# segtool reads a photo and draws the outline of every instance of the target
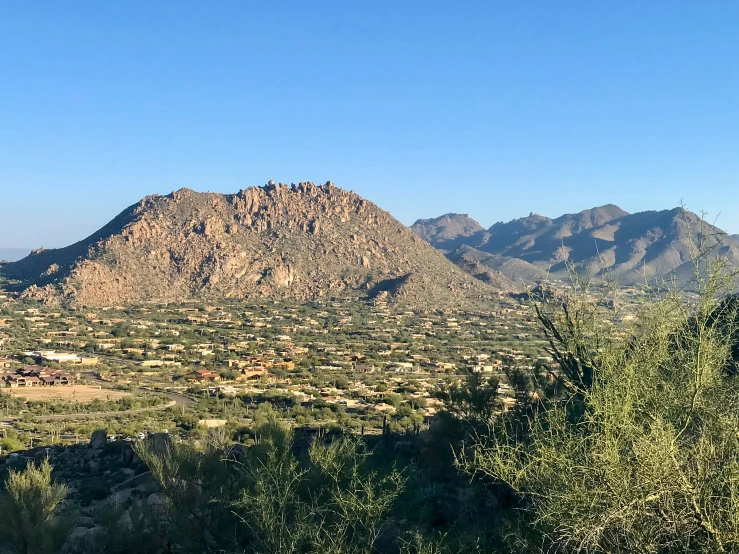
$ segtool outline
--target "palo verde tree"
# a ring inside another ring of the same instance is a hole
[[[542,410],[530,412],[525,438],[499,427],[477,441],[459,459],[460,465],[472,474],[483,475],[506,484],[519,496],[520,505],[528,516],[527,530],[512,535],[511,548],[522,552],[617,553],[739,552],[739,382],[735,370],[736,339],[739,335],[739,303],[725,296],[735,288],[734,276],[724,260],[708,249],[701,249],[694,258],[694,294],[673,287],[648,295],[629,324],[614,325],[605,306],[566,312],[548,318],[547,332],[559,356],[559,374],[569,385],[570,393]],[[573,412],[572,401],[582,406]]]

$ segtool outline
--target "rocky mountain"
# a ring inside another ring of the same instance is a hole
[[[466,245],[463,245],[446,254],[449,259],[462,269],[477,277],[476,272],[468,269],[472,267],[484,267],[502,276],[509,286],[501,285],[505,290],[520,289],[522,285],[533,284],[548,280],[549,276],[547,271],[521,259],[491,254]]]
[[[66,248],[36,251],[18,262],[3,264],[0,273],[6,278],[19,280],[23,297],[81,306],[99,306],[209,298],[310,300],[322,297],[379,297],[401,302],[457,305],[481,300],[495,293],[493,288],[463,272],[417,235],[372,203],[355,194],[331,185],[318,186],[306,182],[289,186],[272,182],[264,187],[254,187],[229,195],[195,192],[185,188],[165,196],[153,195],[130,207],[93,235]]]
[[[547,279],[565,279],[568,275],[568,265],[597,276],[607,271],[625,285],[641,282],[647,279],[675,276],[679,282],[687,282],[692,275],[690,242],[697,243],[700,236],[707,237],[708,243],[718,243],[714,253],[728,256],[733,263],[739,265],[739,240],[700,220],[697,215],[679,208],[630,214],[612,204],[552,219],[535,214],[508,222],[496,223],[486,231],[447,237],[443,243],[437,243],[449,259],[460,265],[460,260],[474,260],[485,266],[498,271],[516,283],[532,283]],[[456,248],[445,250],[444,245],[460,244]]]
[[[521,288],[522,279],[513,279],[507,276],[515,273],[508,271],[504,273],[501,269],[508,269],[502,265],[500,269],[491,263],[483,263],[478,256],[473,253],[471,248],[463,246],[446,256],[458,267],[467,273],[489,285],[501,291],[514,292],[519,292]]]
[[[451,250],[462,244],[467,239],[485,231],[485,229],[476,221],[465,214],[448,213],[439,217],[431,219],[419,219],[410,227],[414,232],[422,238],[437,248],[446,251]]]

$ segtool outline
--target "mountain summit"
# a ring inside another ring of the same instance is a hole
[[[47,301],[92,306],[205,298],[257,298],[307,300],[322,297],[377,296],[416,303],[464,303],[466,298],[477,299],[494,292],[493,288],[467,275],[415,234],[374,204],[331,183],[321,186],[306,182],[289,186],[272,182],[263,187],[254,187],[229,195],[196,192],[184,188],[166,196],[152,195],[130,207],[93,235],[66,248],[36,251],[18,262],[5,264],[0,271],[4,276],[21,280],[24,296]]]
[[[535,214],[503,223],[496,223],[487,230],[468,234],[460,233],[447,235],[443,241],[430,241],[461,268],[471,264],[480,264],[498,271],[515,282],[531,283],[546,279],[566,279],[570,267],[595,275],[607,271],[625,285],[642,282],[646,279],[674,277],[681,283],[689,281],[693,274],[689,242],[697,244],[701,236],[718,245],[713,253],[727,256],[732,263],[739,266],[739,241],[700,219],[696,214],[679,208],[630,214],[614,205],[610,204],[573,214],[566,214],[554,219]],[[428,236],[428,229],[413,227],[420,236]]]
[[[444,250],[449,250],[458,246],[466,239],[479,233],[484,232],[484,228],[476,221],[465,214],[449,213],[439,217],[430,219],[418,219],[410,228],[422,238],[437,248]]]

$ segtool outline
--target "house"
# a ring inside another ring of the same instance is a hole
[[[122,352],[126,354],[134,354],[143,355],[145,354],[145,350],[141,348],[128,347],[126,348],[122,348]]]
[[[40,384],[47,385],[65,385],[69,384],[69,379],[66,375],[56,374],[48,374],[39,376]]]
[[[54,362],[62,364],[87,365],[96,365],[99,363],[99,359],[95,357],[84,356],[72,353],[62,353],[54,351],[36,351],[34,352],[25,352],[24,355],[38,360],[44,360],[50,362]]]
[[[25,376],[16,374],[9,377],[9,386],[14,388],[17,387],[25,387],[38,386],[42,383],[39,377],[35,376]]]
[[[28,376],[37,375],[46,369],[42,366],[34,365],[25,365],[18,369],[16,373],[23,376]]]
[[[7,385],[12,388],[21,387],[26,387],[26,379],[24,376],[17,374],[12,374],[7,376],[6,376],[4,380]]]
[[[180,362],[172,361],[168,360],[156,359],[146,360],[136,363],[138,366],[151,368],[156,367],[163,367],[168,365],[171,366],[180,366],[183,364]]]
[[[70,385],[73,381],[72,376],[62,370],[49,368],[40,366],[24,366],[14,373],[8,373],[0,375],[0,383],[8,386],[12,388],[32,386],[59,385]]]
[[[251,369],[242,369],[240,374],[237,378],[238,381],[255,380],[261,379],[264,375],[269,378],[274,378],[274,374],[270,373],[264,369],[258,369],[255,368]]]
[[[204,369],[200,369],[187,374],[183,377],[188,380],[205,381],[212,382],[221,380],[220,375],[210,370]]]

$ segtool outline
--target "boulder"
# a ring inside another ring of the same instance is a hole
[[[133,462],[135,458],[135,453],[132,447],[127,447],[123,452],[121,459],[121,463],[126,467],[130,466]]]
[[[235,443],[228,446],[224,449],[224,459],[231,461],[238,461],[242,459],[246,453],[246,448],[243,444]]]
[[[150,443],[154,450],[158,454],[164,454],[168,449],[171,443],[171,436],[167,433],[153,433],[147,439]]]
[[[107,431],[103,429],[99,429],[94,431],[91,436],[90,442],[89,444],[90,448],[98,450],[103,448],[107,443]]]
[[[49,459],[49,454],[50,448],[45,448],[40,450],[39,450],[34,453],[34,463],[37,465],[41,465],[44,461]]]
[[[146,499],[146,503],[149,509],[151,514],[161,519],[166,518],[167,512],[166,497],[160,494],[152,493]]]

